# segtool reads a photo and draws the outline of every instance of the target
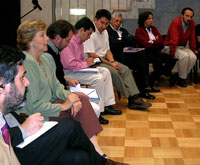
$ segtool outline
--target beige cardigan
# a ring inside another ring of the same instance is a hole
[[[12,147],[9,148],[9,147],[4,141],[2,134],[0,132],[0,165],[20,165],[20,164],[14,152]]]

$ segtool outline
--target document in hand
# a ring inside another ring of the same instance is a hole
[[[85,88],[81,88],[80,84],[79,84],[75,87],[70,86],[70,91],[73,92],[81,92],[87,95],[88,95],[89,99],[92,100],[100,100],[99,96],[96,90],[97,89]]]
[[[86,69],[74,70],[73,71],[73,72],[78,73],[98,73],[99,72],[98,68],[84,68]]]
[[[129,47],[125,47],[123,50],[124,53],[133,53],[138,52],[144,50],[144,48],[137,48]]]
[[[46,121],[41,128],[41,129],[34,134],[30,136],[29,136],[23,140],[25,141],[21,143],[16,146],[16,147],[20,148],[24,148],[25,146],[29,144],[36,139],[46,132],[57,124],[59,123],[56,121],[48,121],[48,122]]]

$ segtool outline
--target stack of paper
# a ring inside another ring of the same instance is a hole
[[[129,47],[125,47],[123,50],[124,53],[133,53],[138,52],[144,50],[144,48],[137,48]]]
[[[70,91],[73,92],[81,92],[88,96],[90,100],[100,100],[100,99],[96,90],[97,89],[86,88],[82,88],[81,89],[80,84],[79,84],[75,87],[70,86]]]

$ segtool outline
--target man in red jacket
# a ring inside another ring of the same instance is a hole
[[[164,50],[166,53],[170,53],[174,58],[178,59],[178,78],[177,85],[181,86],[182,87],[187,87],[186,79],[188,74],[195,64],[196,60],[196,56],[194,53],[196,48],[195,35],[195,23],[193,19],[194,13],[193,9],[192,9],[188,7],[182,10],[181,16],[178,17],[174,19],[169,27],[169,29],[164,42],[165,47]],[[189,48],[186,47],[186,45],[189,40]]]

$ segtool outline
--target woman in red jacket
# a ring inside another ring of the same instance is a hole
[[[167,76],[171,75],[171,71],[176,63],[176,59],[173,58],[169,55],[161,51],[163,47],[163,39],[160,33],[156,27],[152,26],[153,20],[153,15],[150,11],[146,11],[141,13],[140,13],[138,21],[139,26],[136,30],[136,35],[135,33],[136,41],[136,46],[141,48],[145,48],[146,54],[149,60],[149,63],[152,63],[153,65],[154,72],[152,72],[150,80],[150,84],[152,88],[153,87],[156,80],[158,80],[161,75],[163,75]]]

